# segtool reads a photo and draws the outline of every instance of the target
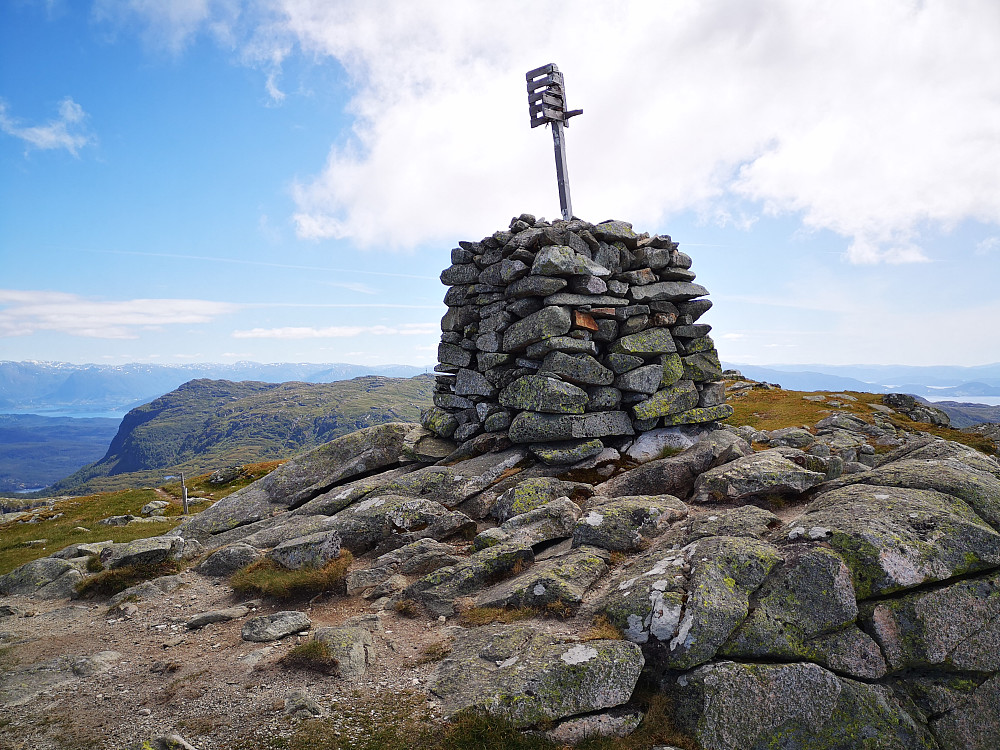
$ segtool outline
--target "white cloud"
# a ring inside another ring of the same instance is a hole
[[[219,316],[235,312],[240,308],[235,304],[203,300],[179,299],[142,299],[111,301],[89,299],[74,294],[46,291],[0,289],[0,337],[24,336],[43,331],[57,332],[80,337],[110,339],[130,339],[139,337],[137,332],[169,325],[207,323]]]
[[[77,156],[79,150],[93,141],[93,137],[85,131],[83,123],[86,117],[84,109],[69,96],[59,103],[59,116],[42,125],[24,125],[20,120],[9,115],[6,103],[0,100],[0,131],[25,142],[29,148],[34,148],[43,150],[64,149]]]
[[[499,217],[526,211],[558,215],[549,135],[528,127],[523,72],[553,60],[566,72],[569,105],[585,109],[568,133],[569,162],[576,214],[596,221],[616,215],[661,230],[672,214],[693,209],[714,220],[749,227],[760,213],[798,216],[807,230],[830,230],[842,236],[851,263],[906,263],[927,260],[920,243],[920,227],[946,229],[968,219],[995,224],[1000,210],[1000,75],[1000,4],[989,0],[888,0],[884,2],[800,0],[605,3],[552,0],[393,2],[386,0],[259,0],[236,12],[229,2],[200,0],[163,4],[148,0],[103,0],[101,7],[121,7],[167,26],[186,40],[200,25],[232,32],[244,60],[263,68],[273,100],[281,100],[276,73],[292,51],[343,65],[352,83],[353,139],[332,144],[323,169],[294,183],[295,223],[302,238],[347,238],[382,249],[492,231]]]
[[[235,26],[240,18],[240,0],[142,0],[96,0],[93,7],[93,14],[96,19],[123,28],[138,26],[143,40],[154,49],[176,53],[180,53],[199,32],[208,32],[223,44],[231,45],[234,41]]]
[[[1000,250],[1000,236],[991,236],[977,243],[975,250],[975,254],[981,256],[989,255]]]
[[[246,339],[306,339],[329,338],[349,338],[364,335],[428,335],[440,333],[439,323],[414,323],[395,326],[378,325],[374,326],[334,326],[318,328],[311,327],[256,328],[248,330],[237,330],[232,333],[233,338]]]

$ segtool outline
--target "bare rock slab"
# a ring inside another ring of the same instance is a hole
[[[822,494],[808,506],[804,514],[790,522],[791,534],[820,532],[850,568],[857,597],[861,600],[964,574],[995,568],[1000,564],[1000,536],[961,499],[931,490],[853,485]]]
[[[253,618],[245,623],[241,632],[242,640],[256,642],[266,642],[278,640],[287,636],[309,629],[312,624],[310,619],[305,613],[297,611],[283,611]]]
[[[469,707],[502,716],[521,728],[624,704],[631,697],[644,662],[640,647],[626,641],[599,640],[582,643],[563,642],[525,626],[488,626],[459,632],[454,636],[451,654],[437,668],[431,689],[440,699],[444,710],[449,716]]]
[[[669,678],[663,682],[663,689],[674,702],[676,721],[695,738],[704,750],[763,750],[774,746],[789,750],[877,747],[883,750],[931,750],[939,747],[926,727],[917,721],[887,687],[840,678],[815,664],[797,663],[785,665],[741,664],[723,661],[700,667],[692,672]]]

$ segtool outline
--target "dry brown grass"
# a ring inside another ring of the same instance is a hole
[[[338,557],[319,568],[309,567],[296,570],[285,568],[266,557],[240,570],[230,578],[230,584],[238,593],[285,599],[313,596],[327,592],[339,592],[343,587],[345,576],[353,560],[351,553],[343,549]]]

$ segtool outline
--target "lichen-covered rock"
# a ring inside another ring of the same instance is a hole
[[[344,547],[355,554],[361,554],[394,536],[400,540],[398,546],[422,538],[444,539],[454,535],[474,533],[476,526],[474,521],[458,511],[450,511],[443,505],[435,501],[400,495],[385,495],[379,494],[365,499],[336,514],[331,520],[332,530],[338,533]]]
[[[397,573],[409,575],[425,575],[443,567],[460,563],[462,558],[456,556],[454,547],[425,537],[381,555],[375,560],[370,568],[350,571],[347,575],[346,581],[348,595],[382,583]]]
[[[505,353],[517,352],[532,344],[554,336],[560,336],[569,332],[572,324],[571,315],[567,308],[559,306],[547,306],[536,312],[511,324],[503,336],[502,348]]]
[[[679,550],[655,550],[636,558],[615,574],[605,592],[595,606],[597,611],[606,615],[611,623],[622,629],[627,639],[637,643],[658,642],[657,659],[669,668],[685,669],[711,659],[748,614],[750,596],[781,559],[775,548],[760,541],[746,538],[712,537],[691,544]]]
[[[893,670],[931,667],[973,672],[995,672],[1000,670],[1000,575],[993,574],[978,578],[963,580],[928,591],[922,591],[883,601],[866,603],[863,607],[861,619],[875,636]]]
[[[930,724],[941,750],[995,750],[997,739],[1000,735],[1000,676],[994,675],[973,689],[969,695],[963,695],[963,699],[931,719]]]
[[[684,433],[678,428],[660,428],[641,433],[631,445],[623,452],[630,458],[639,463],[644,463],[678,453],[694,444],[696,439]]]
[[[448,466],[428,466],[413,471],[378,486],[377,494],[395,494],[434,500],[449,508],[454,508],[503,479],[519,472],[527,452],[521,448],[506,451],[489,453]],[[352,494],[351,502],[357,502],[358,496]],[[361,495],[365,500],[368,495]]]
[[[692,672],[667,678],[662,686],[675,705],[675,719],[683,730],[691,732],[704,750],[766,750],[773,747],[788,750],[850,750],[867,747],[888,750],[932,750],[938,747],[931,733],[908,712],[909,707],[898,700],[889,688],[841,678],[815,664],[740,664],[723,661],[700,667]]]
[[[599,363],[594,357],[588,354],[567,354],[560,351],[554,351],[545,356],[539,372],[542,376],[550,372],[566,381],[579,385],[611,385],[615,378],[613,372]]]
[[[454,614],[454,598],[472,593],[489,581],[497,581],[524,569],[533,562],[534,556],[530,547],[514,544],[499,544],[479,551],[455,565],[441,568],[425,576],[409,586],[404,592],[407,597],[419,600],[434,616],[449,616]]]
[[[572,414],[582,414],[589,399],[587,394],[582,388],[546,375],[528,375],[520,378],[500,392],[499,403],[503,406],[519,410],[529,410],[538,412]]]
[[[868,485],[933,490],[955,496],[965,501],[978,515],[995,528],[1000,528],[1000,480],[992,473],[974,468],[956,458],[946,458],[914,459],[910,458],[892,462],[859,475],[851,475],[829,486],[833,488],[860,483]]]
[[[776,515],[764,509],[751,505],[736,507],[708,515],[703,515],[692,519],[685,538],[686,543],[705,537],[716,536],[752,537],[762,539],[772,529],[781,526],[782,522]]]
[[[549,443],[540,443],[529,445],[529,451],[545,464],[552,466],[563,466],[580,462],[599,455],[605,450],[603,442],[598,438],[593,438],[588,440],[568,441]]]
[[[528,411],[524,411],[517,415],[512,422],[508,433],[511,441],[517,443],[531,443],[634,434],[633,424],[625,412],[615,411],[565,415],[544,414]]]
[[[687,515],[687,506],[678,499],[670,495],[655,495],[651,496],[629,496],[612,499],[595,496],[588,505],[588,511],[580,518],[572,532],[574,546],[589,545],[613,551],[637,551],[648,545],[648,539],[663,533],[669,526]]]
[[[693,381],[689,380],[681,380],[653,394],[651,398],[640,402],[633,406],[633,413],[637,419],[646,419],[660,417],[686,411],[697,406],[699,396]]]
[[[630,355],[640,357],[652,357],[663,354],[676,353],[676,345],[669,331],[664,328],[651,328],[644,331],[624,336],[617,340],[610,348],[610,354]]]
[[[779,658],[811,660],[859,678],[876,679],[885,675],[886,665],[876,644],[854,625],[858,612],[850,571],[838,554],[821,547],[803,547],[792,552],[783,565],[770,575],[755,595],[756,606],[720,651],[720,655],[750,661],[766,658]]]
[[[533,546],[557,539],[569,538],[582,512],[581,508],[568,498],[562,497],[519,515],[511,517],[497,528],[488,530],[488,539],[481,542],[478,536],[473,542],[474,549],[479,549],[493,545],[500,541],[526,546]]]
[[[534,564],[524,573],[487,589],[476,597],[476,606],[535,607],[557,607],[561,610],[579,605],[585,594],[607,571],[608,552],[594,547],[581,547]]]
[[[625,703],[631,696],[644,662],[640,647],[625,641],[596,640],[583,643],[562,642],[527,626],[489,626],[455,633],[450,656],[442,661],[435,673],[431,689],[440,699],[444,713],[453,715],[464,709],[477,709],[503,717],[519,728],[566,717],[593,712]]]
[[[316,628],[313,634],[313,639],[324,643],[329,650],[331,656],[337,660],[337,675],[343,679],[356,682],[362,679],[376,659],[376,647],[372,632],[367,628],[355,625]]]
[[[576,276],[583,275],[601,277],[607,277],[611,275],[611,271],[588,258],[574,251],[570,246],[550,245],[540,249],[536,255],[531,270],[531,274],[541,276]]]
[[[695,483],[692,502],[698,503],[738,501],[757,496],[798,494],[826,480],[825,475],[802,468],[785,458],[776,450],[767,450],[740,458],[701,474]]]
[[[633,300],[637,302],[656,301],[683,302],[708,295],[708,290],[701,285],[682,281],[665,281],[647,285],[633,287],[631,294]]]
[[[405,439],[410,431],[419,426],[413,423],[388,423],[367,428],[342,436],[282,465],[258,481],[232,494],[197,514],[188,517],[171,533],[200,540],[226,530],[271,517],[275,512],[300,505],[337,484],[360,474],[367,474],[398,463]]]
[[[804,536],[814,529],[821,529],[830,546],[844,559],[851,571],[855,590],[859,600],[990,568],[1000,565],[1000,535],[975,514],[963,500],[934,491],[854,485],[822,494],[808,506],[806,512],[788,524],[794,536],[799,528]]]
[[[533,477],[521,481],[500,495],[492,507],[490,515],[502,523],[513,517],[537,508],[559,497],[567,496],[571,498],[586,499],[593,495],[593,488],[587,484],[560,480],[553,477]]]

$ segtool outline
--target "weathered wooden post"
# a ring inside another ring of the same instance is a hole
[[[563,127],[568,127],[570,118],[583,113],[582,109],[567,111],[564,79],[556,64],[549,64],[529,71],[526,76],[531,128],[544,124],[551,124],[554,145],[557,179],[562,217],[566,221],[572,218],[572,210]]]

